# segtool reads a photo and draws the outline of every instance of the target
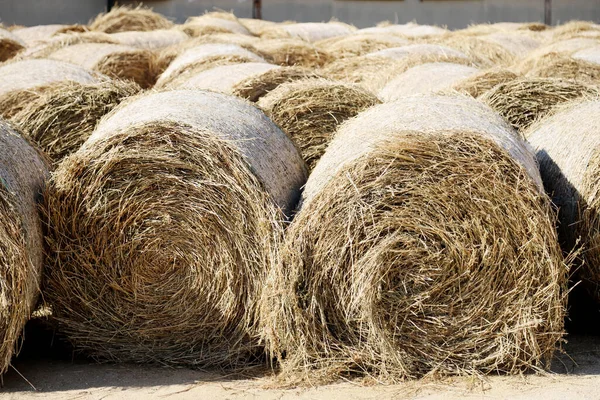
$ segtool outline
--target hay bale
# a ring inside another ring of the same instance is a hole
[[[481,40],[497,44],[501,46],[511,53],[517,58],[523,58],[536,49],[541,46],[541,42],[526,35],[513,32],[496,32],[484,36],[480,36]]]
[[[458,64],[437,62],[422,64],[411,68],[402,73],[385,85],[379,93],[379,97],[386,102],[397,100],[403,97],[419,93],[438,92],[450,88],[455,84],[480,72],[477,68]]]
[[[41,223],[38,213],[38,200],[43,189],[48,172],[45,163],[37,152],[5,121],[0,120],[0,295],[2,299],[0,303],[0,375],[7,372],[12,356],[18,352],[20,345],[19,338],[37,303],[42,275],[44,243]]]
[[[98,358],[120,361],[196,366],[245,366],[256,361],[262,350],[255,333],[255,307],[267,271],[275,256],[275,247],[281,234],[281,214],[277,207],[288,210],[293,208],[306,175],[303,162],[289,139],[259,110],[235,97],[200,91],[174,91],[147,95],[121,105],[102,121],[80,150],[62,162],[54,175],[47,198],[50,255],[45,298],[51,306],[60,331],[79,349]]]
[[[583,61],[600,65],[600,45],[586,48],[573,53],[572,58],[577,60],[581,60]]]
[[[237,45],[231,44],[203,44],[184,51],[175,58],[158,78],[156,83],[156,87],[164,87],[180,75],[190,73],[195,67],[206,65],[212,66],[216,63],[222,60],[238,62],[266,62],[263,58],[252,52]]]
[[[580,50],[598,45],[600,41],[588,38],[575,38],[573,39],[563,40],[545,45],[535,50],[522,60],[515,64],[512,69],[521,74],[527,74],[530,70],[534,69],[541,59],[563,56],[569,56]]]
[[[20,51],[23,50],[26,46],[25,42],[20,39],[19,37],[7,30],[0,28],[0,62],[3,62],[12,58]]]
[[[52,162],[56,165],[65,157],[78,150],[91,134],[100,118],[107,114],[123,100],[138,93],[141,89],[136,83],[116,80],[109,80],[98,83],[84,84],[71,81],[60,81],[33,90],[41,95],[24,105],[22,109],[12,117],[11,121],[21,129],[26,137],[36,144],[38,148],[44,152]]]
[[[465,35],[482,36],[499,32],[541,32],[549,30],[549,26],[542,23],[534,22],[528,23],[506,22],[497,23],[489,24],[489,23],[469,25],[467,28],[453,31],[458,34]]]
[[[450,35],[444,36],[436,39],[434,43],[443,45],[457,50],[462,52],[475,61],[483,67],[508,66],[514,63],[516,56],[511,51],[507,50],[504,46],[489,40],[486,41],[479,37],[458,34],[455,33]]]
[[[546,78],[559,78],[589,84],[600,85],[600,65],[559,55],[555,53],[552,53],[539,59],[535,64],[528,72],[528,76]]]
[[[584,21],[574,20],[556,27],[553,30],[553,38],[556,40],[562,40],[572,38],[580,37],[584,37],[588,33],[596,33],[600,31],[600,25],[590,21]]]
[[[329,38],[348,35],[356,31],[356,28],[350,25],[339,22],[332,21],[327,23],[306,23],[280,24],[272,27],[268,27],[261,32],[260,37],[266,39],[282,39],[295,38],[300,39],[306,42],[312,43]]]
[[[208,90],[228,94],[233,94],[235,86],[246,79],[257,76],[270,71],[281,68],[281,67],[266,63],[257,63],[249,62],[244,63],[214,67],[194,75],[189,76],[187,79],[174,81],[169,85],[169,88],[182,89],[189,89]]]
[[[372,93],[356,85],[319,79],[309,79],[283,84],[278,87],[259,100],[258,105],[295,143],[307,165],[311,171],[323,154],[339,125],[367,108],[380,103],[379,99]]]
[[[323,77],[306,68],[300,67],[281,67],[279,68],[271,69],[263,73],[251,76],[235,84],[233,88],[233,94],[246,99],[252,102],[256,102],[262,97],[278,87],[279,85],[300,80],[313,79],[319,79]]]
[[[470,58],[463,53],[446,46],[430,44],[412,44],[412,45],[390,48],[367,54],[368,57],[384,57],[399,60],[408,58],[412,56],[429,57],[435,57],[436,59],[447,58],[461,58],[467,60]]]
[[[24,27],[13,30],[13,33],[26,43],[27,47],[32,46],[39,42],[44,42],[58,35],[72,33],[82,33],[87,31],[87,27],[80,25],[51,24],[49,25],[40,25],[28,27]]]
[[[352,35],[329,38],[316,42],[315,46],[336,56],[338,58],[359,56],[385,49],[409,45],[411,42],[407,39],[393,35],[385,35],[373,33],[369,34],[365,33],[360,34],[356,33]]]
[[[598,192],[598,173],[600,142],[598,131],[600,124],[600,100],[597,96],[578,100],[559,106],[556,112],[552,115],[533,124],[525,133],[526,138],[536,150],[541,173],[547,192],[551,194],[554,202],[559,207],[559,236],[566,252],[578,248],[582,253],[584,264],[575,271],[574,280],[582,280],[585,287],[597,302],[600,302],[600,235]]]
[[[542,117],[552,110],[556,105],[575,99],[587,94],[599,93],[597,89],[588,85],[551,78],[532,78],[526,77],[507,82],[496,86],[479,98],[488,104],[520,132],[523,131],[537,119]]]
[[[252,34],[256,36],[260,36],[261,32],[266,29],[277,25],[277,23],[275,22],[260,19],[244,18],[239,18],[238,21],[241,24]]]
[[[99,76],[81,67],[71,64],[63,62],[51,60],[36,60],[26,60],[7,63],[0,66],[0,116],[7,118],[11,117],[39,95],[33,88],[40,87],[61,81],[72,81],[82,83],[92,83],[98,81]]]
[[[144,32],[135,31],[121,32],[110,34],[110,36],[116,42],[123,45],[152,50],[175,45],[180,43],[189,39],[189,36],[183,32],[175,29],[162,29]]]
[[[207,14],[199,17],[191,17],[180,27],[185,33],[192,37],[196,37],[206,35],[211,35],[217,33],[232,33],[244,35],[252,35],[245,26],[244,26],[235,19],[231,20],[227,19],[219,18]]]
[[[452,89],[456,90],[456,91],[465,93],[475,98],[479,97],[499,84],[510,82],[518,78],[518,75],[508,70],[500,68],[496,68],[494,69],[486,70],[476,74],[472,75],[453,84]]]
[[[135,82],[143,88],[149,88],[155,84],[157,77],[154,68],[154,54],[151,50],[139,49],[134,47],[121,45],[101,43],[83,43],[64,47],[49,55],[50,59],[68,62],[82,66],[88,69],[94,70],[111,77]]]
[[[320,67],[328,63],[333,60],[334,56],[330,53],[319,48],[312,44],[299,39],[273,39],[271,40],[262,40],[253,44],[253,48],[269,62],[277,65],[286,66]]]
[[[124,6],[112,7],[111,12],[100,14],[90,23],[89,28],[94,31],[98,31],[108,33],[114,33],[128,31],[149,31],[161,29],[168,29],[172,28],[174,24],[162,15],[154,12],[150,9],[139,6],[135,8]]]
[[[381,25],[374,27],[367,28],[359,30],[358,33],[370,33],[387,35],[391,34],[405,36],[403,37],[422,38],[435,37],[440,35],[444,35],[448,33],[448,30],[436,26],[426,25],[421,25],[413,23],[409,23],[397,25],[398,24]]]
[[[511,373],[548,367],[562,336],[566,297],[567,270],[557,241],[552,208],[547,197],[540,191],[539,175],[531,152],[493,111],[471,98],[429,96],[413,97],[373,107],[343,125],[308,180],[301,207],[287,231],[280,262],[272,272],[261,302],[261,326],[269,353],[282,361],[282,382],[293,385],[297,379],[313,384],[352,374],[367,375],[379,382],[393,382],[425,375]]]
[[[27,48],[18,54],[16,58],[18,59],[47,58],[53,53],[63,48],[77,44],[90,43],[103,43],[118,44],[111,36],[111,35],[100,32],[86,32],[82,33],[74,33],[57,35],[47,40],[39,42],[37,44]]]

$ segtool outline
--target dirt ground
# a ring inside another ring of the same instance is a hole
[[[324,386],[284,390],[264,388],[270,383],[266,378],[240,378],[212,372],[130,365],[95,364],[85,360],[63,360],[46,356],[27,355],[16,360],[13,368],[4,377],[4,386],[0,391],[0,399],[133,399],[138,400],[151,398],[160,399],[334,399],[417,399],[421,400],[456,399],[600,399],[600,337],[584,336],[570,337],[565,349],[567,353],[556,358],[551,374],[543,375],[534,374],[521,376],[491,376],[483,380],[475,378],[454,378],[439,382],[419,381],[390,386],[362,386],[356,382],[345,382]]]

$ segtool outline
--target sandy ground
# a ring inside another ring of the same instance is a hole
[[[265,388],[269,383],[268,379],[231,377],[221,373],[131,365],[94,364],[84,360],[71,361],[31,356],[16,360],[15,367],[4,376],[4,386],[0,391],[0,399],[136,399],[246,399],[385,399],[512,399],[600,399],[600,337],[571,337],[566,347],[567,355],[558,356],[554,364],[552,373],[546,375],[494,376],[483,379],[473,378],[455,378],[436,383],[420,381],[390,386],[362,386],[356,382],[345,382],[319,387],[282,390]]]

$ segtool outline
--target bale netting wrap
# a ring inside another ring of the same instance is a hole
[[[175,45],[189,39],[189,36],[180,30],[172,29],[162,29],[153,31],[141,32],[137,31],[121,32],[110,34],[110,37],[119,44],[145,49],[153,50]]]
[[[113,78],[130,80],[135,82],[144,88],[152,87],[156,81],[157,77],[154,68],[155,55],[152,51],[128,46],[104,43],[83,43],[65,47],[51,54],[49,58],[72,63],[97,71]]]
[[[47,198],[50,260],[46,278],[45,298],[52,307],[59,329],[78,348],[97,358],[120,361],[196,366],[246,366],[262,354],[255,329],[256,304],[281,235],[281,208],[291,211],[307,176],[304,164],[290,140],[258,109],[235,97],[200,91],[174,91],[147,95],[123,104],[104,119],[80,150],[64,160],[54,174]]]
[[[305,193],[305,202],[287,231],[280,262],[271,274],[261,302],[262,329],[268,352],[281,360],[282,373],[279,379],[286,384],[305,381],[311,383],[355,374],[372,376],[376,381],[393,382],[425,375],[508,373],[547,368],[562,338],[566,298],[567,269],[558,244],[550,202],[527,172],[486,130],[496,131],[512,140],[511,144],[527,151],[506,125],[490,123],[454,130],[441,126],[457,117],[470,118],[469,108],[445,113],[443,122],[419,131],[407,130],[433,118],[403,113],[407,100],[397,105],[391,103],[373,107],[343,125],[307,182],[323,180],[321,161],[333,167],[332,176],[318,190]]]
[[[174,59],[159,77],[156,83],[156,87],[164,87],[180,75],[193,71],[198,66],[207,64],[212,65],[223,60],[228,60],[240,62],[266,62],[263,58],[252,52],[236,44],[224,44],[216,43],[214,44],[204,44],[185,50]]]
[[[600,163],[600,98],[595,96],[573,101],[562,105],[550,116],[535,123],[525,132],[525,136],[536,151],[542,177],[546,189],[559,209],[559,236],[567,251],[571,250],[577,245],[582,252],[584,263],[575,273],[575,278],[581,279],[596,301],[600,303],[600,225],[598,193],[599,189],[598,174]]]
[[[253,44],[252,47],[268,61],[271,63],[283,66],[321,67],[335,59],[333,54],[312,44],[299,39],[264,39]]]
[[[6,122],[0,120],[0,296],[1,300],[0,305],[0,375],[7,371],[11,358],[18,350],[20,336],[37,303],[42,275],[43,259],[43,237],[41,223],[38,213],[38,200],[41,196],[48,172],[44,162],[38,153]]]
[[[408,39],[392,35],[385,35],[374,33],[357,33],[347,36],[335,37],[322,40],[315,43],[317,47],[336,55],[339,58],[360,56],[389,48],[393,48],[408,45],[411,43]]]
[[[80,25],[72,25],[51,24],[47,25],[40,25],[16,29],[12,32],[27,44],[27,46],[31,46],[38,42],[46,41],[57,35],[69,33],[78,33],[87,32],[87,27]]]
[[[98,15],[90,24],[89,28],[94,31],[99,31],[107,33],[112,33],[128,31],[149,31],[161,29],[168,29],[172,28],[174,24],[163,16],[149,9],[140,7],[134,8],[124,6],[119,7],[113,7],[110,12]]]
[[[575,82],[571,82],[560,79],[548,78],[530,78],[526,77],[507,82],[496,86],[479,98],[489,105],[519,131],[523,131],[537,119],[541,118],[559,104],[578,98],[587,94],[600,93],[595,87]]]
[[[356,85],[319,79],[309,79],[283,84],[259,100],[258,105],[295,143],[309,168],[312,169],[325,151],[338,126],[346,120],[355,116],[362,111],[372,106],[381,103],[379,99],[372,93]]]
[[[267,28],[262,31],[260,35],[262,38],[271,39],[297,38],[312,43],[328,38],[347,35],[351,34],[356,31],[355,27],[343,23],[337,22],[319,23],[310,22],[306,23],[280,24],[276,26]]]
[[[408,58],[412,56],[421,56],[425,57],[428,56],[450,58],[461,58],[467,60],[470,58],[464,53],[446,46],[430,44],[413,44],[405,46],[390,48],[367,54],[368,57],[382,57],[395,59],[399,59],[399,60]]]
[[[313,72],[310,69],[302,67],[281,67],[279,68],[271,69],[263,73],[250,76],[236,83],[233,88],[233,94],[246,99],[252,102],[256,102],[261,98],[282,84],[307,79],[319,79],[323,77],[318,74]]]
[[[573,53],[572,57],[577,60],[580,60],[600,65],[600,45],[586,48]]]
[[[138,93],[141,89],[138,85],[132,82],[113,80],[106,80],[101,82],[85,84],[71,81],[62,81],[34,89],[41,94],[26,104],[22,109],[11,118],[12,122],[21,128],[24,134],[41,149],[56,166],[62,159],[78,150],[91,134],[100,118],[107,114],[123,100]]]
[[[429,63],[416,66],[409,69],[392,80],[379,92],[379,97],[385,101],[393,101],[408,95],[422,93],[437,92],[450,88],[456,83],[480,72],[477,68],[458,64],[448,63]]]
[[[177,83],[170,88],[208,90],[229,94],[233,94],[235,86],[242,81],[251,77],[256,76],[282,67],[264,63],[243,63],[239,64],[219,66],[199,73]]]
[[[73,81],[83,83],[92,83],[98,81],[99,76],[81,67],[68,63],[58,61],[41,59],[34,59],[6,63],[0,66],[0,115],[6,118],[12,116],[30,101],[39,95],[32,88],[45,86],[55,82],[64,81]]]
[[[493,68],[495,69],[486,70],[456,82],[453,86],[454,90],[468,94],[475,98],[479,97],[499,84],[510,82],[518,78],[518,75],[509,70],[501,68]]]
[[[233,33],[251,36],[251,34],[247,28],[236,20],[229,20],[221,18],[215,18],[208,15],[197,17],[192,17],[187,20],[185,24],[180,27],[184,32],[190,36],[195,37],[214,34],[217,33]]]
[[[0,62],[3,62],[12,58],[20,51],[26,47],[25,41],[23,41],[16,35],[7,30],[0,28]]]
[[[538,60],[538,61],[527,73],[528,76],[545,78],[559,78],[567,80],[590,84],[600,85],[600,65],[559,55],[552,53]]]

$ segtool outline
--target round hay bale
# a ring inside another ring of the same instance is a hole
[[[82,148],[62,162],[54,174],[47,197],[50,255],[46,276],[45,299],[51,306],[60,331],[79,349],[98,358],[118,361],[197,366],[238,366],[256,362],[262,351],[255,330],[256,305],[267,271],[274,260],[281,230],[279,207],[287,212],[293,208],[306,177],[304,164],[290,140],[260,110],[232,96],[200,91],[173,91],[146,95],[121,105],[102,121]]]
[[[320,67],[328,63],[334,58],[332,54],[300,39],[273,39],[271,40],[262,40],[253,44],[253,48],[271,63],[283,66],[293,66],[316,67]]]
[[[38,298],[44,260],[44,242],[41,223],[38,213],[38,200],[43,190],[48,172],[45,163],[37,152],[5,121],[0,120],[0,296],[1,300],[0,305],[0,375],[7,372],[12,356],[17,353],[20,346],[19,339],[27,322],[35,308]]]
[[[283,84],[259,100],[258,105],[270,118],[282,128],[295,143],[310,170],[314,167],[323,154],[339,125],[364,110],[381,102],[375,95],[356,85],[319,79],[309,79]]]
[[[128,31],[149,31],[161,29],[170,29],[175,25],[163,16],[147,8],[140,6],[133,8],[126,6],[118,6],[112,8],[110,12],[106,13],[100,14],[90,23],[89,28],[94,31],[99,31],[107,33],[114,33]]]
[[[0,66],[0,116],[7,118],[11,117],[39,95],[33,88],[46,86],[55,82],[64,81],[72,81],[82,83],[93,83],[98,81],[100,76],[93,73],[81,67],[68,63],[58,61],[39,59],[10,62]]]
[[[455,91],[466,93],[475,98],[479,97],[499,84],[510,82],[518,78],[518,75],[508,70],[500,68],[493,69],[484,71],[466,78],[455,83],[452,87]]]
[[[242,81],[255,76],[277,69],[281,67],[266,63],[257,63],[250,62],[230,65],[218,66],[188,77],[187,79],[174,81],[169,85],[170,88],[179,89],[189,89],[208,90],[228,94],[233,94],[235,86]]]
[[[20,51],[23,50],[26,46],[25,42],[20,39],[19,37],[7,30],[0,28],[0,62],[3,62],[12,58]]]
[[[559,55],[555,53],[552,53],[537,60],[536,64],[528,72],[528,76],[546,78],[557,78],[580,82],[582,83],[600,85],[600,65]]]
[[[590,21],[584,21],[574,20],[567,23],[558,26],[553,29],[553,38],[556,40],[561,40],[578,37],[584,37],[588,33],[598,33],[600,30],[600,25]]]
[[[573,53],[572,58],[577,60],[581,60],[586,62],[593,63],[600,65],[600,45],[586,48]]]
[[[207,14],[199,17],[191,17],[180,27],[185,33],[192,37],[196,37],[205,35],[209,35],[217,33],[232,33],[244,35],[252,35],[245,26],[244,26],[236,20],[231,20],[213,17]]]
[[[359,30],[358,33],[370,33],[387,35],[391,34],[405,36],[405,37],[422,38],[432,37],[447,34],[448,30],[436,26],[426,25],[420,25],[413,23],[404,24],[396,25],[392,24],[384,26],[380,25],[381,26],[367,28]]]
[[[367,54],[368,57],[382,57],[400,60],[402,59],[406,59],[412,56],[443,58],[462,58],[468,61],[469,57],[463,53],[446,46],[430,44],[414,44],[398,47],[390,48]]]
[[[600,100],[597,96],[573,101],[558,107],[552,115],[531,125],[524,135],[536,151],[541,173],[547,192],[551,194],[554,202],[559,210],[559,237],[567,252],[576,248],[580,250],[584,261],[582,266],[575,271],[574,279],[583,281],[584,286],[598,303],[600,300],[600,220],[599,215],[600,205],[598,201],[598,170],[600,163],[600,136],[597,131],[600,126]]]
[[[448,63],[426,63],[410,68],[396,77],[383,87],[379,93],[379,97],[386,102],[397,100],[403,97],[419,93],[438,92],[450,88],[457,83],[480,72],[477,68],[458,64]]]
[[[332,54],[339,58],[360,56],[389,48],[404,46],[412,43],[408,40],[399,36],[389,35],[385,35],[374,33],[370,34],[366,33],[356,34],[346,36],[336,37],[326,39],[316,42],[315,46]]]
[[[271,69],[263,73],[251,76],[235,84],[233,88],[233,94],[246,99],[252,102],[256,102],[262,97],[278,87],[279,85],[300,80],[313,79],[319,79],[323,77],[306,68],[300,67],[281,67],[279,68]]]
[[[511,128],[488,108],[471,98],[430,97],[409,97],[400,102],[375,106],[343,125],[308,180],[302,206],[288,229],[281,250],[281,261],[272,271],[261,302],[262,330],[268,352],[282,361],[282,381],[304,380],[313,383],[351,374],[368,375],[379,381],[397,381],[426,375],[511,373],[547,367],[564,334],[567,270],[556,236],[553,212],[548,198],[540,191],[539,177],[533,156]],[[530,164],[529,175],[522,163]]]
[[[101,43],[83,43],[65,47],[49,55],[50,59],[68,62],[79,65],[89,69],[94,70],[113,78],[128,80],[135,82],[143,88],[148,88],[153,86],[157,78],[154,68],[154,53],[149,50],[140,49],[133,47],[121,45]]]
[[[189,36],[183,32],[175,29],[162,29],[144,32],[135,31],[121,32],[110,34],[110,36],[116,42],[123,45],[152,50],[175,45],[189,39]]]
[[[504,46],[489,40],[487,41],[475,36],[461,35],[456,33],[448,35],[436,39],[436,43],[458,50],[462,52],[482,66],[485,67],[508,66],[514,63],[516,57],[511,51],[507,50]]]
[[[530,70],[534,69],[540,60],[543,59],[561,56],[569,56],[580,50],[598,45],[600,41],[588,38],[575,38],[573,39],[563,40],[545,45],[535,50],[522,60],[513,66],[512,69],[521,74],[527,74]]]
[[[73,33],[82,33],[87,31],[87,27],[80,25],[76,25],[51,24],[49,25],[40,25],[28,27],[24,27],[13,30],[13,33],[21,39],[29,47],[39,42],[43,42],[49,40],[55,36],[62,34]]]
[[[16,58],[18,59],[47,58],[53,53],[63,48],[77,44],[90,43],[103,43],[118,44],[111,36],[111,35],[100,32],[86,32],[82,33],[73,33],[57,35],[45,41],[38,42],[37,44],[27,48],[18,54]]]
[[[575,99],[587,94],[599,93],[597,89],[588,85],[551,78],[534,78],[526,77],[507,82],[496,86],[479,98],[488,104],[521,133],[537,119],[542,117],[552,110],[556,105]]]
[[[261,32],[266,29],[277,25],[277,23],[275,22],[260,19],[244,18],[239,18],[238,21],[241,24],[252,34],[256,36],[260,36]]]
[[[542,23],[535,22],[531,23],[501,22],[502,23],[486,24],[477,24],[468,26],[467,28],[454,31],[456,34],[467,35],[482,36],[499,32],[512,32],[516,31],[521,32],[541,32],[549,30],[549,26]]]
[[[123,100],[138,93],[141,89],[136,83],[116,80],[108,80],[98,83],[84,84],[71,81],[60,81],[34,90],[41,95],[24,105],[22,109],[12,117],[11,121],[21,129],[26,137],[36,144],[38,148],[44,152],[52,162],[56,165],[65,157],[78,150],[91,134],[100,118],[107,114]]]
[[[327,23],[306,23],[280,24],[272,27],[268,27],[261,32],[260,37],[266,39],[278,39],[295,38],[300,39],[306,42],[312,43],[329,38],[348,35],[356,31],[356,28],[350,25],[339,22],[329,22]]]
[[[266,62],[262,57],[238,45],[232,44],[203,44],[183,51],[175,58],[158,78],[156,83],[156,87],[164,87],[180,75],[191,72],[191,70],[200,66],[213,66],[217,62],[227,61],[240,62]]]
[[[511,53],[517,58],[523,58],[536,49],[541,46],[541,42],[523,34],[521,34],[514,32],[498,32],[479,37],[481,40],[497,44],[501,46]]]

